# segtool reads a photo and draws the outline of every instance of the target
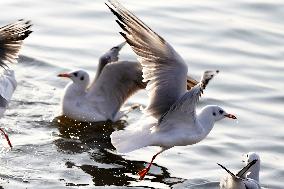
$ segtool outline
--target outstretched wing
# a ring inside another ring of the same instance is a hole
[[[218,163],[217,163],[220,167],[224,169],[227,173],[231,175],[232,178],[236,178],[237,180],[237,176],[229,170],[224,166]]]
[[[113,116],[114,116],[123,104],[127,99],[129,97],[133,94],[138,90],[146,87],[146,83],[143,82],[142,73],[142,67],[138,62],[121,61],[113,63],[110,63],[105,66],[95,84],[90,87],[87,94],[87,98],[96,105],[100,95],[103,99],[107,99],[102,103],[104,103],[103,108],[106,108],[106,110],[100,110],[106,112]]]
[[[160,36],[152,30],[133,14],[116,1],[109,1],[114,8],[107,5],[115,16],[118,18],[117,22],[124,31],[120,33],[131,47],[135,53],[139,56],[138,61],[142,64],[144,81],[148,81],[147,88],[150,101],[146,109],[146,113],[155,117],[159,118],[170,109],[170,108],[187,90],[187,66],[179,54]]]
[[[252,165],[254,165],[257,161],[258,160],[254,160],[249,163],[236,174],[238,177],[245,178],[245,175]]]
[[[218,70],[216,71],[205,71],[202,77],[200,82],[190,90],[181,97],[175,104],[171,106],[170,110],[163,115],[159,120],[159,124],[160,123],[167,117],[176,114],[180,115],[181,114],[186,113],[187,116],[184,116],[189,120],[193,121],[194,123],[196,116],[196,105],[199,100],[201,95],[202,95],[204,90],[209,82],[219,71]]]
[[[31,25],[30,21],[19,20],[17,22],[4,26],[0,28],[0,66],[3,67],[7,66],[6,63],[15,63],[22,45],[23,40],[27,37],[33,32],[30,29]]]
[[[100,57],[98,66],[96,75],[92,84],[93,86],[100,75],[104,67],[109,63],[113,62],[117,62],[119,59],[119,53],[120,51],[124,46],[126,42],[124,42],[120,44],[116,46],[115,46],[110,49],[104,54]]]

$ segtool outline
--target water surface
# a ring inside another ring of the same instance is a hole
[[[109,123],[100,123],[95,126],[87,123],[75,123],[68,119],[58,118],[60,95],[68,81],[55,76],[61,72],[80,68],[88,70],[94,77],[99,56],[111,47],[121,42],[122,38],[117,32],[121,30],[114,21],[114,17],[101,0],[94,1],[56,0],[45,1],[29,0],[1,0],[0,24],[3,25],[20,18],[31,19],[34,24],[33,28],[34,32],[25,42],[19,64],[14,66],[19,83],[9,109],[1,122],[1,126],[6,128],[14,145],[12,150],[4,149],[1,154],[0,185],[4,188],[91,188],[95,186],[105,188],[120,188],[124,187],[145,188],[218,188],[218,181],[226,173],[217,166],[217,161],[236,171],[242,167],[241,155],[252,150],[260,154],[262,161],[260,178],[263,188],[284,188],[283,154],[284,150],[283,108],[284,104],[284,68],[283,64],[284,54],[284,20],[284,2],[279,0],[269,1],[259,0],[243,1],[224,0],[214,1],[204,0],[198,1],[168,0],[120,1],[133,11],[150,26],[172,44],[188,63],[190,74],[198,79],[205,69],[220,69],[220,74],[209,84],[198,108],[208,104],[216,104],[239,117],[238,121],[226,120],[217,123],[208,137],[198,145],[174,148],[165,152],[156,159],[154,166],[144,181],[138,181],[137,173],[151,158],[158,148],[150,147],[124,155],[116,154],[110,142],[109,136],[113,129],[123,127],[136,121],[143,113],[138,110],[131,113],[127,119],[113,125]],[[147,94],[142,91],[130,99],[126,104],[140,103],[147,106]],[[122,52],[121,58],[135,60],[134,54],[128,46]],[[2,139],[3,145],[7,144]]]

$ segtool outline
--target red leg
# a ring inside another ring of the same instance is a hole
[[[5,139],[7,140],[8,144],[10,147],[11,149],[12,147],[12,145],[8,136],[1,127],[0,130],[4,135]]]
[[[159,152],[153,156],[151,161],[149,165],[147,167],[140,171],[138,173],[140,177],[139,180],[143,180],[146,175],[149,171],[152,164],[154,160],[157,156],[158,155],[162,152]]]

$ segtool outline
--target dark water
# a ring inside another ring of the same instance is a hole
[[[263,188],[284,188],[283,154],[284,131],[283,127],[284,115],[283,111],[284,103],[284,46],[284,1],[264,1],[260,0],[244,1],[223,0],[217,1],[204,0],[200,1],[166,0],[151,1],[147,0],[139,2],[126,0],[121,2],[135,13],[172,44],[188,63],[190,74],[198,78],[205,69],[220,69],[220,73],[208,87],[199,107],[209,104],[216,104],[233,113],[239,118],[237,122],[226,120],[219,122],[207,138],[196,146],[177,147],[163,153],[157,160],[145,181],[138,181],[137,173],[151,158],[158,148],[150,147],[124,155],[116,154],[113,150],[109,136],[114,128],[122,128],[136,121],[143,113],[137,109],[124,120],[116,124],[106,123],[92,124],[75,122],[58,116],[60,96],[67,81],[55,77],[58,73],[79,68],[87,69],[94,77],[99,56],[111,47],[121,42],[122,38],[118,34],[119,28],[114,21],[114,18],[101,0],[94,1],[56,0],[47,1],[25,0],[1,1],[0,24],[3,25],[20,18],[32,19],[34,32],[26,41],[19,64],[14,66],[19,84],[5,117],[0,120],[1,126],[6,128],[14,146],[13,150],[4,147],[1,154],[0,185],[4,188],[95,188],[121,188],[125,187],[144,188],[218,188],[218,181],[225,174],[215,163],[222,163],[235,172],[242,166],[241,155],[249,151],[254,151],[260,154],[262,161],[260,178]],[[147,104],[147,94],[142,91],[127,101],[128,105],[135,103]],[[136,59],[134,54],[128,46],[122,53],[122,59]],[[7,144],[2,140],[4,146]]]

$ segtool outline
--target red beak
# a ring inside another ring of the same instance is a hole
[[[59,77],[63,77],[70,78],[72,76],[70,74],[66,73],[62,73],[57,75]]]
[[[237,119],[237,117],[235,115],[231,114],[227,114],[225,115],[224,116],[231,119]]]

